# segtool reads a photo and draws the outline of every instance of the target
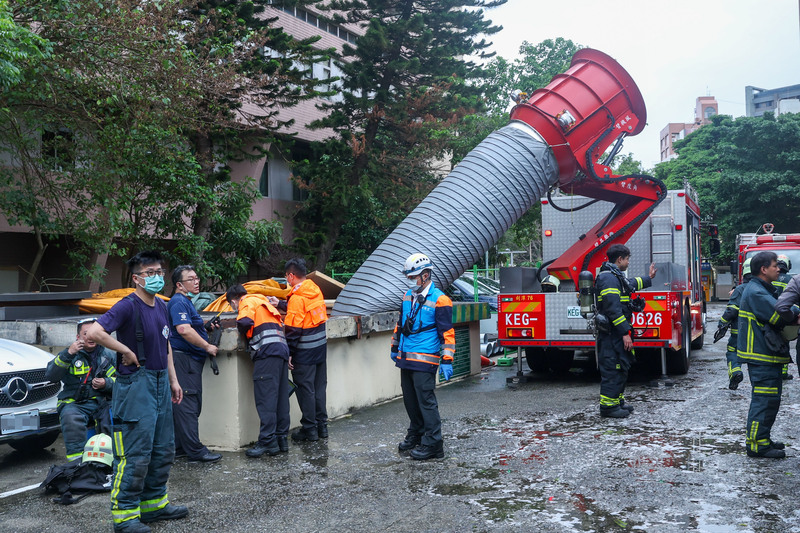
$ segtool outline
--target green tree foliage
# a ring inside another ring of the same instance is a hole
[[[296,171],[297,179],[309,196],[298,219],[301,252],[314,258],[318,268],[322,268],[330,261],[346,222],[361,220],[367,226],[347,228],[358,233],[367,228],[389,228],[399,222],[399,214],[410,211],[442,175],[433,163],[446,155],[448,138],[447,130],[464,116],[482,108],[480,92],[471,82],[483,75],[483,69],[473,61],[484,53],[489,44],[482,38],[500,30],[484,17],[484,9],[502,5],[507,0],[434,0],[423,2],[408,0],[334,0],[326,4],[334,22],[360,25],[366,32],[353,47],[345,44],[339,66],[344,74],[338,85],[342,98],[322,106],[330,115],[315,126],[332,128],[338,136],[316,147],[316,156]],[[337,259],[354,265],[357,259],[353,256]]]
[[[741,117],[736,119],[723,115],[712,117],[712,123],[702,127],[674,145],[679,157],[656,166],[656,176],[665,180],[669,188],[680,188],[685,179],[698,191],[703,218],[718,225],[723,246],[720,262],[734,258],[735,236],[740,233],[753,232],[766,221],[774,223],[778,232],[800,232],[800,216],[796,204],[796,192],[800,184],[800,114],[786,114],[776,117],[768,113],[762,117]]]
[[[297,91],[289,86],[295,75],[283,76],[284,60],[275,60],[260,74],[241,65],[264,63],[263,44],[282,40],[269,28],[235,34],[223,50],[224,39],[211,42],[202,34],[219,22],[224,13],[175,0],[146,3],[130,0],[29,0],[10,3],[15,23],[20,27],[38,28],[39,37],[53,49],[47,61],[24,63],[18,83],[0,96],[0,148],[9,164],[0,171],[0,207],[11,223],[31,227],[40,246],[30,271],[34,274],[51,237],[70,234],[72,269],[80,277],[101,277],[91,258],[106,253],[123,257],[140,248],[152,246],[164,247],[164,240],[178,242],[173,258],[178,262],[199,261],[198,271],[224,284],[245,272],[247,264],[266,255],[269,245],[279,239],[280,227],[276,222],[249,222],[256,192],[252,182],[230,183],[227,167],[216,167],[209,173],[208,151],[201,151],[193,141],[233,122],[232,113],[245,120],[248,114],[237,107],[249,82],[262,84],[254,89],[253,103],[267,100],[270,87],[278,87],[274,105],[292,105]],[[247,127],[239,127],[240,137],[229,136],[231,146],[244,143]],[[248,3],[236,16],[254,12]],[[273,117],[263,120],[278,128]],[[248,127],[257,127],[258,121],[250,121]],[[268,109],[263,116],[275,117]]]
[[[8,89],[21,81],[21,73],[25,66],[45,58],[50,52],[50,44],[28,29],[17,24],[14,19],[7,0],[0,0],[0,90]]]

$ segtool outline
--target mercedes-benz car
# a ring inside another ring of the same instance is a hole
[[[8,444],[18,450],[29,450],[45,448],[56,440],[60,432],[60,423],[57,411],[57,395],[61,389],[61,383],[51,383],[45,377],[45,370],[49,361],[55,358],[52,354],[30,345],[5,339],[0,339],[0,444]]]

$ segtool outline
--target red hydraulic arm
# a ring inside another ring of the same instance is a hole
[[[606,258],[604,249],[612,243],[623,242],[638,228],[666,195],[666,187],[661,181],[649,176],[639,174],[622,176],[612,174],[610,167],[599,160],[611,143],[618,142],[617,150],[624,136],[640,134],[646,123],[646,109],[641,93],[630,75],[610,56],[593,49],[582,49],[574,55],[569,70],[553,78],[547,87],[536,90],[526,102],[520,103],[511,111],[511,119],[521,121],[533,127],[550,146],[559,166],[558,186],[564,193],[581,195],[614,203],[612,211],[577,242],[547,267],[548,273],[562,280],[572,279],[576,287],[581,270],[588,270],[594,274]]]

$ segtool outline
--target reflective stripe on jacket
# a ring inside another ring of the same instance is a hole
[[[775,309],[777,301],[774,295],[774,286],[755,276],[745,287],[739,304],[738,327],[737,350],[739,359],[744,362],[759,363],[782,364],[790,362],[790,358],[786,355],[776,354],[769,349],[764,337],[764,328],[770,324],[782,326],[783,322]]]
[[[266,296],[259,294],[247,294],[240,299],[239,306],[239,312],[237,318],[238,329],[248,338],[251,358],[256,359],[273,356],[288,360],[289,352],[281,321],[280,312],[268,302]]]
[[[631,294],[637,290],[651,286],[652,280],[648,276],[632,278],[625,278],[622,272],[612,263],[604,262],[595,282],[595,289],[597,296],[598,311],[607,317],[613,326],[612,331],[615,336],[621,337],[626,335],[632,328],[630,322],[632,317],[632,313],[629,306]]]
[[[285,304],[286,314],[285,321],[286,339],[290,349],[293,363],[306,364],[317,364],[325,361],[327,353],[327,336],[325,323],[328,318],[324,299],[320,289],[313,281],[306,279],[294,286]]]
[[[45,378],[55,383],[61,381],[64,385],[58,396],[58,405],[75,402],[80,392],[81,385],[85,383],[86,395],[79,399],[84,400],[97,397],[103,393],[107,396],[111,396],[116,378],[116,370],[114,365],[115,355],[108,355],[114,352],[107,351],[103,346],[97,345],[92,353],[80,350],[71,358],[67,347],[48,363],[45,373]],[[91,385],[92,379],[98,375],[98,369],[105,379],[105,385],[102,389],[96,390]]]
[[[455,352],[455,336],[452,324],[452,301],[432,283],[423,302],[413,301],[414,296],[410,290],[404,296],[399,320],[393,333],[391,351],[398,353],[399,358],[396,364],[399,368],[435,373],[440,362],[452,363]],[[408,335],[402,333],[403,327],[408,322],[412,332]]]

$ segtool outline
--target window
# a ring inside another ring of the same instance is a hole
[[[261,175],[259,181],[259,191],[262,197],[269,197],[269,160],[264,160],[264,164]]]
[[[711,106],[707,106],[704,111],[704,115],[706,119],[709,119],[716,114],[716,109]]]
[[[43,161],[48,169],[59,171],[72,169],[75,165],[75,145],[72,132],[65,128],[53,128],[42,131],[41,144],[41,153]]]

